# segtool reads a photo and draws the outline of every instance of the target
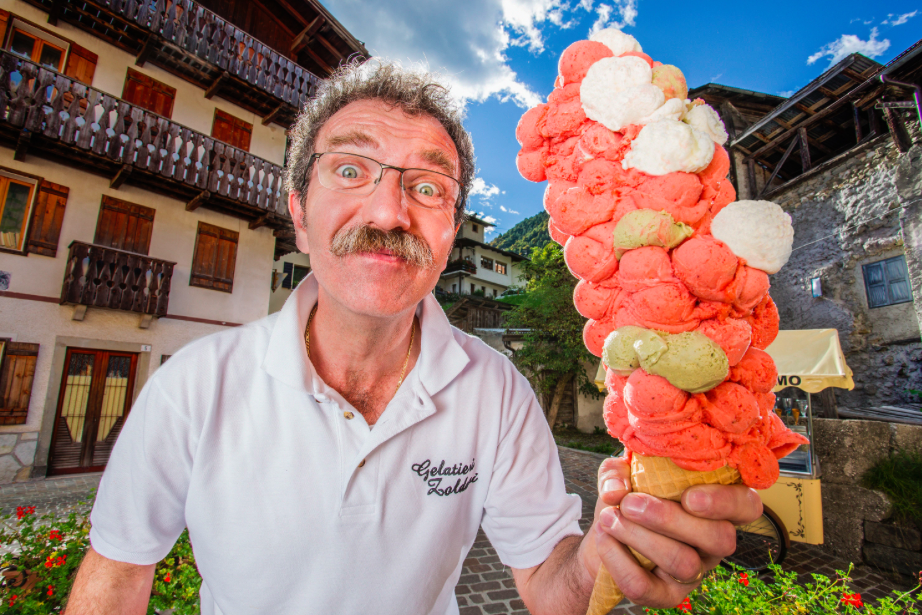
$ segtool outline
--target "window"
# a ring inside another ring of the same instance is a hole
[[[24,23],[17,19],[13,23],[13,28],[9,41],[9,48],[12,53],[25,57],[40,65],[62,72],[64,67],[64,61],[67,54],[68,43],[36,28]]]
[[[455,285],[453,282],[452,287],[452,293],[456,293],[457,291],[456,283]]]
[[[506,275],[507,273],[507,267],[506,263],[496,262],[495,267],[495,271],[500,274]]]
[[[190,279],[190,285],[232,293],[237,248],[239,233],[202,222],[199,223]]]
[[[283,263],[283,270],[285,277],[282,282],[282,287],[284,288],[295,289],[311,270],[311,268],[307,266],[303,266],[288,262]]]
[[[7,340],[0,340],[3,350],[0,354],[0,425],[14,425],[26,423],[37,357],[40,344],[20,343]]]
[[[497,292],[496,289],[492,289],[492,296],[495,298],[497,296]]]
[[[211,136],[244,151],[249,151],[253,125],[222,111],[216,109],[212,129]]]
[[[478,225],[476,224],[472,224],[472,231],[475,233],[479,232],[478,231]]]
[[[98,219],[94,241],[96,244],[145,255],[149,254],[149,249],[155,210],[150,208],[107,196],[103,196]]]
[[[128,67],[122,98],[128,102],[170,119],[177,90]]]
[[[492,259],[484,257],[482,257],[481,260],[481,267],[485,268],[492,271],[494,267],[494,264]]]
[[[912,300],[908,277],[908,271],[905,256],[899,256],[863,266],[863,271],[869,307],[873,308],[907,302]]]
[[[36,181],[8,173],[0,173],[0,248],[18,251],[24,251],[25,233],[32,205]]]

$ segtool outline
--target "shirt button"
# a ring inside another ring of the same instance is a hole
[[[367,460],[363,459],[358,466],[358,468],[362,468],[365,465],[366,461]]]
[[[354,419],[354,414],[352,412],[348,411],[347,411],[342,415],[346,418],[344,419],[351,420],[353,417]]]

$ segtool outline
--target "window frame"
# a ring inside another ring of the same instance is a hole
[[[211,131],[211,136],[240,150],[249,152],[252,142],[253,128],[253,124],[220,109],[216,108],[214,111],[213,121]],[[247,135],[245,146],[238,141],[220,139],[215,133],[219,121],[230,123],[232,136],[237,135],[239,130],[241,134],[245,132]],[[286,159],[287,157],[287,144],[286,146]]]
[[[5,212],[10,180],[31,186],[26,208],[21,225],[19,247],[8,247],[0,244],[0,252],[24,255],[28,254],[28,244],[30,225],[41,180],[11,172],[0,168],[0,223]]]
[[[312,268],[308,266],[299,265],[293,263],[292,271],[291,276],[291,281],[292,289],[295,289],[306,276],[310,274]],[[303,273],[299,279],[298,277],[299,270],[303,270]]]
[[[236,260],[239,250],[239,232],[201,221],[199,220],[196,233],[195,244],[190,271],[190,277],[189,286],[202,288],[232,294],[236,269]],[[203,235],[211,235],[215,237],[214,267],[210,273],[196,268],[200,260],[201,240]],[[231,273],[229,278],[217,278],[217,267],[221,241],[232,243],[234,247],[232,259],[228,259],[228,269],[221,273]],[[226,284],[226,289],[222,286]]]
[[[126,71],[121,98],[132,105],[143,109],[148,112],[168,119],[172,119],[172,113],[175,108],[177,89],[164,82],[150,76],[129,66]],[[146,80],[151,82],[150,86],[153,91],[158,86],[162,86],[164,93],[169,93],[170,97],[171,103],[167,112],[161,113],[156,110],[142,104],[129,98],[128,93],[128,85],[132,77],[135,81],[143,84]]]
[[[495,271],[499,274],[504,275],[508,275],[508,268],[507,264],[499,261],[495,261]]]
[[[58,67],[53,70],[63,73],[66,66],[69,53],[71,50],[71,44],[67,41],[42,30],[22,20],[17,17],[13,17],[10,24],[9,31],[4,46],[4,50],[14,53],[11,48],[13,38],[15,34],[16,29],[31,37],[51,46],[62,51],[61,59]],[[41,54],[41,46],[38,52],[38,58],[34,57],[36,54],[34,46],[32,55],[29,59],[38,65]]]
[[[481,255],[481,267],[493,271],[494,269],[494,259]]]
[[[862,264],[862,275],[865,288],[865,295],[867,300],[868,308],[873,309],[913,302],[912,289],[909,278],[907,259],[904,254],[869,263]],[[890,288],[892,282],[888,276],[887,262],[902,261],[902,268],[905,275],[903,279],[909,287],[908,297],[905,300],[893,301]],[[871,285],[868,278],[868,268],[877,265],[881,266],[883,274],[883,283],[887,296],[887,303],[873,304],[871,294]]]

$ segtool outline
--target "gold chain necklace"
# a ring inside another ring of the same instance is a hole
[[[395,391],[395,396],[403,382],[414,342],[415,338],[415,315],[411,332],[411,339],[398,382]],[[308,359],[310,360],[310,327],[317,309],[317,305],[316,303],[310,314],[305,332],[305,341]]]

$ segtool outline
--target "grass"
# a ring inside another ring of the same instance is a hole
[[[598,428],[592,433],[584,433],[567,424],[556,428],[553,432],[556,443],[560,446],[609,455],[620,454],[623,447],[619,441],[611,437],[604,429]]]
[[[512,305],[520,305],[524,302],[527,295],[525,294],[521,294],[519,295],[512,295],[500,298],[496,298],[496,301],[506,303]]]
[[[863,482],[866,487],[884,492],[892,501],[895,520],[914,523],[922,529],[922,451],[900,449],[876,464],[863,476]]]

